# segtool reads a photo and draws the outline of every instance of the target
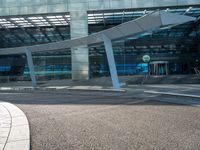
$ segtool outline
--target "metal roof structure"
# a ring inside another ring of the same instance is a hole
[[[11,16],[0,16],[0,48],[4,48],[35,45],[60,41],[70,39],[70,17],[69,13],[56,13],[54,14],[27,15]],[[197,17],[197,19],[200,15],[200,5],[195,5],[193,6],[164,7],[160,8],[148,8],[132,9],[114,10],[88,11],[88,15],[89,33],[90,34],[118,25],[122,23],[136,19],[145,15],[145,14],[152,13],[154,10],[159,9],[172,13],[179,14],[183,14],[188,16]],[[182,25],[172,28],[169,30],[165,29],[157,31],[152,34],[161,38],[169,38],[176,39],[170,41],[178,41],[182,38],[188,38],[182,36],[189,30],[192,32],[194,29],[190,27],[195,23],[190,23]],[[144,45],[151,45],[151,43],[147,40],[143,41]],[[139,44],[137,50],[144,50],[140,49]],[[149,37],[152,35],[148,35],[144,37]],[[178,44],[175,42],[171,43],[174,44]],[[195,24],[199,24],[196,21]]]
[[[31,52],[48,51],[60,49],[64,49],[83,45],[87,45],[99,43],[103,42],[102,35],[106,35],[109,39],[114,40],[126,37],[131,36],[148,31],[151,31],[157,28],[164,26],[175,24],[179,24],[184,23],[189,21],[193,21],[196,19],[193,17],[186,16],[175,14],[170,13],[163,11],[159,11],[151,13],[144,15],[145,16],[139,18],[119,25],[114,27],[85,37],[57,42],[46,44],[42,44],[33,46],[21,47],[4,49],[0,49],[0,53],[1,55],[12,54],[16,54],[25,53],[25,49],[27,49],[31,51]]]
[[[60,26],[65,26],[70,24],[70,15],[68,14],[54,14],[50,15],[40,15],[22,16],[10,16],[0,17],[0,29],[3,28],[8,28],[6,29],[15,28],[22,28],[35,27],[39,28],[40,27],[48,27],[53,26],[51,27]]]
[[[157,9],[154,8],[148,8],[144,9],[140,9],[136,11],[135,9],[130,9],[124,10],[118,11],[120,10],[104,11],[92,11],[88,12],[88,24],[104,24],[104,26],[108,25],[109,24],[116,24],[123,23],[128,21],[133,20],[146,14],[151,13]],[[196,7],[189,6],[191,7],[167,8],[169,7],[163,8],[157,8],[168,12],[182,15],[186,15],[194,17],[198,17],[200,13],[200,8],[196,6]]]

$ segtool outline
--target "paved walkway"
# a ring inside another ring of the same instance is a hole
[[[30,134],[28,121],[24,113],[17,107],[9,103],[4,102],[0,102],[0,150],[29,150],[30,148]]]

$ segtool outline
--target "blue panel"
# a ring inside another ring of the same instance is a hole
[[[34,67],[36,75],[37,73],[37,75],[41,75],[56,74],[71,74],[71,65],[47,65],[43,66],[36,66]],[[29,74],[29,70],[27,66],[26,66],[24,70],[24,75],[28,75]]]
[[[7,72],[11,70],[11,66],[0,66],[0,72]]]

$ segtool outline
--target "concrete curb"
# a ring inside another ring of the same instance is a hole
[[[5,102],[0,102],[1,109],[4,109],[4,116],[0,115],[2,120],[4,120],[4,122],[0,123],[0,135],[4,134],[3,135],[4,138],[0,139],[0,150],[30,150],[30,133],[29,124],[27,118],[23,112],[19,108],[12,104]]]
[[[102,92],[126,92],[126,90],[124,89],[99,89],[85,88],[87,89],[81,88],[69,88],[66,90],[75,91],[89,91]]]
[[[65,86],[61,87],[38,87],[34,89],[35,88],[29,87],[13,87],[15,88],[7,87],[2,87],[1,86],[0,91],[27,91],[52,91],[59,90],[74,91],[88,91],[103,92],[126,92],[126,89],[119,89],[107,88],[101,87],[103,88],[98,88],[91,86],[77,86],[71,87],[67,86],[63,87]]]

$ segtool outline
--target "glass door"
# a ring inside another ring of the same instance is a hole
[[[163,75],[168,75],[168,70],[169,70],[168,66],[169,66],[167,61],[154,61],[156,62],[151,62],[149,66],[150,74],[151,75],[158,75],[156,76]]]

